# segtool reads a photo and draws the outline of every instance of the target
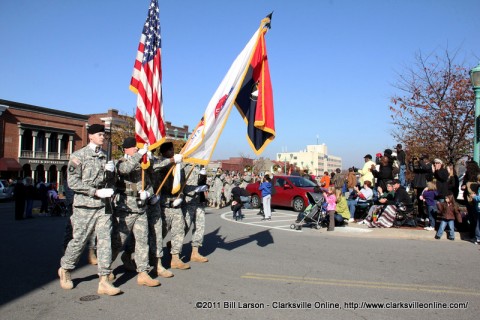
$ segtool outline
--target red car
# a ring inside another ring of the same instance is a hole
[[[273,206],[289,207],[300,213],[302,211],[309,205],[306,192],[313,192],[316,184],[309,180],[299,176],[286,176],[280,175],[278,176],[274,176],[271,182],[273,187],[275,188],[275,193],[272,197],[271,203]],[[246,190],[251,196],[251,203],[254,208],[259,208],[262,201],[261,198],[261,191],[259,191],[259,182],[247,184]]]

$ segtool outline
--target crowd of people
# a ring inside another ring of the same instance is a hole
[[[107,161],[107,153],[101,148],[104,142],[105,127],[97,124],[88,127],[89,144],[71,155],[68,166],[64,189],[71,216],[67,225],[64,245],[65,251],[58,270],[61,288],[69,290],[73,288],[71,273],[88,243],[90,262],[98,265],[98,294],[117,295],[123,291],[113,285],[112,264],[120,253],[122,263],[127,271],[137,272],[137,284],[151,287],[159,286],[161,282],[151,277],[152,269],[158,277],[172,277],[173,273],[162,264],[164,241],[169,231],[171,239],[167,245],[171,256],[170,269],[188,270],[191,266],[180,258],[186,232],[192,230],[192,251],[190,262],[208,262],[207,258],[200,254],[205,228],[205,207],[220,208],[231,205],[234,219],[244,218],[241,210],[249,196],[245,190],[248,183],[259,181],[263,207],[263,220],[271,220],[270,200],[274,191],[269,173],[259,177],[247,172],[224,172],[219,168],[212,177],[208,177],[205,168],[183,162],[182,155],[174,153],[173,143],[167,141],[159,146],[159,155],[153,155],[146,144],[140,150],[134,137],[125,138],[123,145],[123,158]],[[445,165],[441,159],[435,158],[432,163],[428,155],[413,157],[406,163],[406,155],[399,143],[395,153],[389,149],[377,154],[374,162],[370,154],[365,155],[362,168],[350,167],[345,175],[339,168],[316,178],[305,172],[303,176],[317,183],[317,192],[323,193],[327,217],[325,221],[329,231],[334,231],[336,225],[357,222],[373,227],[392,227],[401,212],[417,212],[413,216],[424,222],[426,231],[436,231],[435,238],[440,239],[447,228],[447,239],[454,240],[456,227],[464,226],[473,238],[476,244],[480,244],[479,216],[480,212],[480,168],[474,160],[467,161],[465,174],[461,186],[453,165]],[[27,177],[15,186],[16,204],[15,219],[31,218],[34,187],[31,177]],[[466,213],[462,213],[457,202],[460,188],[465,200]],[[59,196],[38,184],[37,189],[46,189],[45,196]],[[142,164],[146,157],[150,162],[146,169]],[[411,180],[406,177],[407,167],[412,174]],[[181,181],[179,189],[174,184],[177,178]],[[363,211],[362,215],[356,216],[357,211]],[[42,197],[42,210],[46,210]]]
[[[409,216],[412,220],[410,226],[423,225],[426,231],[436,231],[434,238],[440,239],[446,227],[448,232],[447,239],[454,240],[454,230],[468,232],[474,243],[479,244],[480,240],[479,216],[480,212],[480,169],[477,163],[469,158],[465,163],[465,173],[461,186],[454,164],[445,164],[443,160],[425,154],[418,157],[411,157],[407,164],[407,155],[399,143],[394,150],[386,149],[383,153],[377,153],[375,159],[369,154],[365,155],[362,168],[349,168],[347,173],[343,175],[337,170],[333,172],[324,172],[323,176],[317,177],[316,182],[325,191],[333,184],[337,190],[336,201],[337,207],[346,197],[349,211],[341,210],[336,210],[336,214],[344,217],[343,221],[335,220],[336,224],[357,222],[372,227],[381,227],[386,228],[403,223],[408,220],[402,220]],[[335,208],[332,204],[333,192],[329,191],[323,195],[328,199],[329,211]],[[333,230],[333,223],[329,222],[329,230]],[[407,178],[407,168],[412,174]],[[459,189],[461,193],[459,198]]]

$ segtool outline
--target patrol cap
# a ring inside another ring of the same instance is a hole
[[[88,134],[93,134],[101,132],[104,132],[105,134],[105,129],[104,125],[97,124],[93,124],[89,126],[87,130]]]
[[[160,153],[162,153],[162,154],[168,151],[169,150],[174,148],[173,143],[170,141],[166,141],[168,142],[164,142],[160,147]]]
[[[122,146],[125,149],[129,148],[136,147],[136,139],[133,137],[128,137],[124,139]]]

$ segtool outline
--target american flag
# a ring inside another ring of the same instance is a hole
[[[162,89],[161,84],[162,80],[161,57],[161,43],[158,0],[152,0],[149,7],[146,21],[141,36],[130,85],[130,90],[137,94],[137,103],[135,129],[137,143],[143,144],[150,143],[150,150],[159,146],[163,141],[165,137],[165,128],[163,114],[163,108]]]

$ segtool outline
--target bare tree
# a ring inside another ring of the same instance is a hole
[[[468,68],[454,63],[455,55],[451,56],[447,50],[443,56],[433,55],[424,56],[420,53],[416,55],[416,62],[413,68],[408,68],[404,74],[399,75],[399,80],[395,87],[403,92],[404,96],[395,96],[391,98],[391,108],[393,123],[396,129],[392,134],[394,138],[405,145],[410,155],[430,154],[443,159],[450,163],[454,163],[464,156],[472,153],[472,142],[474,131],[474,93],[471,87]]]

